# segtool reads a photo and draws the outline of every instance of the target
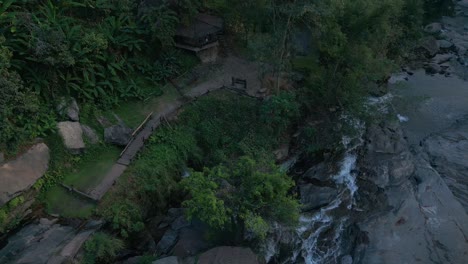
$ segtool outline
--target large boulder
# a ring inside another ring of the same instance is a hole
[[[123,146],[127,145],[131,138],[131,136],[133,132],[133,130],[122,123],[119,123],[121,124],[110,126],[112,127],[105,128],[104,135],[105,142],[108,143]]]
[[[454,57],[454,55],[452,54],[439,54],[432,58],[432,62],[437,64],[441,64],[449,61],[453,59]]]
[[[176,243],[178,238],[178,232],[174,230],[170,229],[168,229],[163,236],[156,246],[156,252],[159,254],[168,254],[173,247]]]
[[[58,219],[50,220],[43,218],[37,222],[27,225],[15,234],[10,236],[5,246],[0,251],[0,263],[11,264],[29,263],[40,264],[48,264],[71,263],[73,259],[77,254],[83,244],[90,236],[94,232],[100,227],[100,225],[91,227],[85,226],[82,231],[78,232],[72,227],[57,224]]]
[[[4,205],[7,202],[32,186],[40,178],[44,175],[48,167],[50,155],[49,154],[49,149],[43,142],[32,147],[24,154],[15,159],[0,166],[0,206]]]
[[[319,208],[328,204],[332,202],[337,196],[339,192],[337,189],[329,187],[323,186],[325,187],[317,186],[310,184],[300,185],[301,203],[303,206],[303,211],[307,211]]]
[[[179,230],[179,238],[173,249],[173,255],[184,258],[189,256],[193,256],[211,247],[206,241],[205,236],[205,230],[197,225],[193,225],[195,226],[186,227]]]
[[[441,66],[435,63],[431,63],[427,65],[426,65],[425,69],[426,73],[431,74],[435,74],[440,73],[442,69]]]
[[[311,181],[328,182],[332,182],[331,176],[329,175],[333,175],[335,173],[331,164],[324,162],[322,162],[308,169],[302,176],[302,178],[306,181]]]
[[[425,52],[427,56],[432,57],[437,54],[440,50],[440,47],[438,41],[433,37],[426,37],[421,40],[420,46]]]
[[[74,154],[78,154],[82,153],[85,148],[85,145],[82,136],[83,132],[80,123],[67,121],[65,122],[61,122],[57,124],[60,136],[62,137],[65,146],[70,152]]]
[[[441,49],[449,49],[453,47],[455,45],[451,42],[446,40],[438,40],[438,43]]]
[[[211,249],[204,253],[199,256],[198,264],[258,264],[259,262],[256,256],[250,248],[234,247],[221,246]]]
[[[78,105],[75,99],[73,98],[68,99],[62,98],[60,102],[57,107],[57,111],[61,114],[67,117],[69,120],[74,121],[79,121],[79,114],[80,110]]]
[[[424,28],[425,33],[434,34],[440,33],[442,29],[442,25],[439,23],[432,23],[428,25]]]

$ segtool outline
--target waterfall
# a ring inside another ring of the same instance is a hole
[[[343,232],[348,228],[348,214],[354,209],[355,199],[358,189],[354,172],[356,168],[357,158],[356,149],[363,144],[364,123],[344,114],[341,118],[342,122],[351,126],[358,132],[352,136],[343,136],[341,143],[346,150],[340,163],[338,172],[334,175],[330,175],[329,179],[334,182],[339,191],[338,194],[332,202],[325,206],[312,212],[305,212],[301,214],[298,227],[294,230],[285,233],[281,226],[276,226],[274,234],[268,237],[264,247],[265,257],[266,263],[294,263],[319,264],[340,263],[342,255],[346,254],[342,250],[342,242]],[[279,247],[286,244],[294,249],[291,250],[283,250]],[[284,242],[284,237],[290,235],[292,239],[287,238]]]

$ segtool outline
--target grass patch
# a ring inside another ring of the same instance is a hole
[[[59,136],[51,137],[47,140],[48,144],[51,149],[51,162],[49,171],[41,182],[39,189],[43,189],[41,196],[41,200],[44,204],[48,213],[60,215],[64,217],[73,217],[86,218],[92,215],[94,211],[95,205],[67,191],[62,187],[57,184],[62,183],[69,185],[73,185],[74,187],[83,191],[96,185],[100,182],[107,172],[116,161],[121,150],[117,147],[108,145],[100,145],[90,146],[87,151],[83,156],[74,156],[69,154],[62,145]]]
[[[76,171],[65,176],[63,183],[83,191],[87,191],[100,183],[108,171],[109,171],[116,161],[122,149],[112,146],[106,146],[96,150],[85,160],[81,163],[79,167]]]
[[[54,186],[46,193],[45,198],[45,204],[47,213],[52,214],[57,214],[63,217],[78,218],[88,218],[93,215],[96,206],[92,203],[84,200],[67,191],[60,186]]]
[[[173,102],[178,99],[180,95],[179,95],[177,91],[172,85],[168,84],[161,88],[164,94],[160,96],[151,96],[144,100],[138,100],[128,101],[119,105],[118,107],[111,110],[105,112],[104,114],[111,122],[118,122],[113,115],[114,113],[122,119],[125,123],[127,125],[132,128],[139,126],[149,113],[159,111],[160,107],[166,104]]]

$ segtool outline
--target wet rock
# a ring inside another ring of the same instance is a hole
[[[193,256],[202,252],[210,247],[210,244],[206,240],[204,236],[206,230],[197,225],[195,226],[185,227],[179,231],[179,239],[173,249],[173,255],[183,258],[190,256]]]
[[[0,168],[0,206],[4,205],[7,202],[20,194],[24,191],[29,189],[36,181],[44,175],[48,167],[50,157],[49,148],[44,143],[40,143],[30,148],[26,153],[13,160],[3,164]]]
[[[99,138],[96,132],[90,127],[86,125],[81,124],[81,126],[83,133],[88,140],[91,144],[95,144],[99,143]]]
[[[420,47],[425,51],[426,55],[431,57],[438,53],[440,49],[439,43],[436,41],[438,40],[433,37],[425,37],[427,38],[423,38],[421,41]]]
[[[184,208],[170,208],[167,213],[167,216],[171,218],[171,219],[175,219],[183,215],[184,213]]]
[[[394,185],[399,185],[408,180],[408,178],[415,172],[415,167],[412,154],[408,152],[404,152],[399,155],[391,158],[388,162],[389,166],[389,184]]]
[[[9,237],[8,243],[0,252],[0,263],[29,263],[46,264],[53,254],[61,248],[60,246],[73,234],[73,228],[63,226],[44,223],[32,224],[27,226],[10,238]]]
[[[437,64],[441,64],[449,61],[454,58],[454,55],[452,54],[437,54],[432,60],[433,63]]]
[[[79,114],[80,110],[78,105],[75,99],[71,98],[67,100],[66,98],[62,98],[58,106],[57,105],[57,110],[61,115],[65,115],[69,120],[74,121],[79,121]]]
[[[311,184],[300,185],[301,202],[303,206],[303,211],[307,211],[319,208],[326,205],[330,203],[335,199],[338,194],[338,190],[334,188],[328,187],[321,187]]]
[[[398,83],[403,82],[408,80],[408,75],[405,71],[405,73],[394,74],[388,79],[387,83],[391,85],[394,85]]]
[[[143,231],[138,233],[138,234],[135,238],[136,241],[134,246],[137,251],[141,252],[155,252],[156,250],[156,244],[153,237],[152,237],[151,233],[146,230]]]
[[[378,85],[377,83],[373,82],[369,85],[368,90],[369,88],[369,94],[372,96],[378,97],[383,96],[388,93],[388,85]]]
[[[424,31],[427,33],[431,34],[435,34],[440,33],[442,29],[442,25],[439,23],[432,23],[426,26],[425,25]]]
[[[367,150],[371,152],[387,154],[393,154],[400,153],[407,149],[407,145],[400,127],[397,121],[383,122],[379,124],[372,124],[368,129],[366,137],[368,141],[366,145]]]
[[[468,213],[468,124],[462,124],[467,121],[463,121],[463,123],[441,133],[432,135],[425,139],[423,145],[425,151],[428,155],[430,162],[434,168],[442,177],[460,203],[464,206],[465,209]]]
[[[210,250],[200,255],[198,264],[216,264],[220,263],[241,264],[257,264],[259,263],[257,258],[250,248],[232,247],[228,247],[225,246],[221,247],[217,247]]]
[[[64,263],[70,263],[86,240],[96,229],[86,229],[78,233],[73,227],[56,224],[57,219],[52,220],[42,219],[36,223],[29,224],[13,235],[9,238],[7,243],[0,251],[0,263],[28,263],[41,264]]]
[[[353,264],[353,260],[352,256],[348,255],[346,255],[342,257],[341,260],[341,264]]]
[[[389,121],[378,124],[374,124],[369,127],[366,136],[366,140],[365,151],[360,160],[360,165],[362,172],[360,178],[370,181],[381,188],[385,188],[391,186],[399,185],[406,181],[413,173],[415,168],[414,166],[413,157],[409,151],[408,146],[398,122],[394,121]]]
[[[408,182],[401,187],[388,189],[388,195],[396,201],[389,201],[394,210],[382,211],[379,216],[367,218],[365,222],[360,223],[360,229],[367,233],[368,241],[365,249],[357,263],[465,263],[468,247],[468,242],[465,237],[468,232],[468,217],[460,204],[455,198],[435,170],[431,168],[426,161],[418,157],[416,161],[418,165],[415,174],[418,179],[418,186],[413,186]]]
[[[327,163],[323,162],[320,163],[310,168],[303,174],[302,178],[308,181],[314,181],[327,182],[331,180],[329,176],[333,174],[333,171],[331,165]]]
[[[449,49],[453,47],[455,45],[451,42],[446,40],[439,40],[437,41],[441,49]]]
[[[178,264],[180,263],[178,257],[172,256],[170,257],[168,257],[160,259],[157,260],[152,262],[152,264]]]
[[[178,230],[183,228],[186,227],[190,226],[191,223],[187,220],[185,216],[182,215],[175,219],[173,223],[171,224],[171,228],[174,230]]]
[[[134,131],[122,123],[121,124],[110,126],[112,127],[105,128],[104,135],[105,142],[108,143],[120,146],[126,146],[130,140],[131,139],[131,135]]]
[[[466,55],[468,48],[468,42],[461,41],[454,43],[458,56],[462,57]]]
[[[156,252],[160,254],[168,254],[172,248],[176,243],[178,238],[178,232],[171,229],[168,229],[163,236],[161,240],[157,243],[156,248]]]
[[[82,136],[83,132],[80,123],[67,121],[65,122],[61,122],[57,124],[60,136],[62,137],[64,144],[68,151],[74,154],[78,154],[82,153],[85,148],[85,145]]]
[[[431,63],[429,64],[425,67],[426,73],[431,74],[435,74],[440,73],[442,69],[441,68],[438,64],[434,63]]]
[[[458,1],[457,5],[463,7],[468,8],[468,0],[462,0]]]

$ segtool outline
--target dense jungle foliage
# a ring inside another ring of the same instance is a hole
[[[61,97],[75,97],[82,103],[90,103],[102,108],[106,108],[117,105],[123,101],[135,98],[143,99],[148,96],[161,94],[159,86],[166,78],[176,75],[181,69],[182,58],[179,53],[171,49],[173,35],[180,20],[191,15],[184,2],[170,10],[167,5],[154,6],[142,5],[140,1],[114,0],[61,1],[51,0],[7,0],[0,2],[0,85],[0,148],[14,149],[18,143],[37,137],[43,137],[54,131],[57,114],[54,110]],[[185,11],[179,14],[174,10]]]

